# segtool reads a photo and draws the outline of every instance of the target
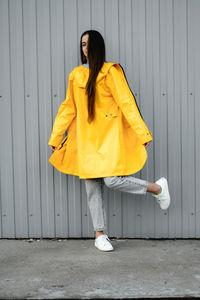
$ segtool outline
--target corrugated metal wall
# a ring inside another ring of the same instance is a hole
[[[81,33],[87,29],[95,29],[100,31],[105,39],[107,54],[107,61],[119,62],[123,67],[131,88],[135,95],[146,124],[153,134],[153,141],[148,149],[148,160],[143,169],[135,176],[152,182],[163,176],[168,177],[172,203],[168,211],[162,211],[152,196],[131,195],[110,190],[105,186],[105,198],[108,221],[108,236],[140,238],[189,238],[200,237],[200,198],[197,190],[200,185],[200,117],[200,37],[199,33],[200,23],[200,0],[194,0],[62,0],[0,0],[0,122],[1,134],[0,157],[0,191],[1,195],[0,208],[0,238],[23,237],[93,237],[94,233],[90,213],[88,209],[84,181],[75,176],[60,173],[48,162],[51,152],[48,142],[54,120],[61,102],[64,101],[68,76],[72,69],[80,64],[79,41]]]

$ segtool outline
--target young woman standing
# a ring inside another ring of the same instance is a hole
[[[154,183],[134,177],[133,175],[142,169],[147,159],[146,149],[152,140],[152,135],[145,123],[140,112],[133,94],[129,87],[123,70],[120,64],[105,61],[105,44],[102,36],[97,30],[89,30],[82,33],[80,41],[80,50],[82,65],[75,67],[69,76],[69,82],[65,101],[61,105],[55,119],[50,139],[48,143],[54,152],[49,162],[61,172],[78,176],[85,181],[87,198],[94,228],[96,232],[95,245],[99,250],[106,251],[114,250],[108,237],[104,232],[106,225],[106,213],[103,198],[103,184],[112,189],[134,194],[145,194],[149,192],[154,196],[162,209],[167,209],[170,204],[170,197],[167,179],[162,177]],[[68,137],[61,142],[64,134],[68,128]]]

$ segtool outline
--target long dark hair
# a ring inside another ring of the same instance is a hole
[[[89,35],[88,42],[88,56],[89,72],[89,76],[86,87],[86,92],[88,96],[88,122],[91,123],[95,116],[94,106],[95,100],[95,89],[96,79],[100,70],[102,67],[105,61],[105,45],[104,40],[102,36],[98,31],[94,30],[88,30],[84,32],[83,32],[80,39],[80,46],[81,60],[82,64],[87,62],[87,58],[84,54],[82,50],[82,37],[87,34]]]

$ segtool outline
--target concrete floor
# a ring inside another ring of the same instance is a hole
[[[94,239],[85,239],[41,240],[12,240],[4,239],[0,241],[0,299],[13,298],[28,299],[79,298],[83,299],[96,298],[133,298],[137,299],[142,298],[192,297],[200,297],[200,240],[151,240],[129,239],[110,239],[115,251],[109,252],[102,252],[94,247]]]

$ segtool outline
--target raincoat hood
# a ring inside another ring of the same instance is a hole
[[[75,68],[74,69],[73,73],[76,73],[75,80],[77,84],[77,86],[85,88],[88,80],[89,74],[89,69],[83,65]],[[104,79],[109,69],[113,64],[114,63],[108,62],[106,63],[104,63],[101,69],[98,74],[97,78],[96,79],[96,83],[97,85],[100,81]]]

